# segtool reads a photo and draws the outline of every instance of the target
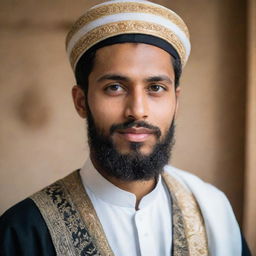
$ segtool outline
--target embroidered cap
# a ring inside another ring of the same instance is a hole
[[[72,67],[75,72],[79,62],[83,56],[83,59],[91,51],[102,47],[108,45],[125,42],[130,42],[145,43],[157,46],[167,51],[175,58],[179,58],[183,68],[189,57],[191,45],[190,46],[189,33],[187,27],[183,21],[176,13],[169,9],[160,5],[144,0],[110,0],[91,8],[75,22],[67,36],[66,41],[66,48],[70,61]]]

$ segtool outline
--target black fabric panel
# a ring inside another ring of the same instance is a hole
[[[5,212],[0,218],[0,256],[30,256],[34,255],[39,256],[52,256],[56,254],[48,229],[40,212],[34,202],[29,198],[28,198],[15,205]]]
[[[244,238],[243,234],[241,234],[242,240],[242,256],[251,256],[251,253],[245,239]]]

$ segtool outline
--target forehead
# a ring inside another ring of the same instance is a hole
[[[160,72],[173,73],[172,58],[170,54],[164,50],[158,47],[152,45],[141,43],[122,43],[103,47],[97,50],[95,58],[94,66],[93,70],[102,72],[113,71],[125,71],[137,69],[144,72],[153,72],[155,69],[155,72]]]
[[[128,50],[131,54],[133,54],[138,53],[147,55],[151,55],[153,54],[158,58],[164,58],[168,56],[169,59],[171,56],[169,53],[162,49],[156,46],[148,44],[142,43],[138,43],[128,42],[126,43],[118,43],[111,45],[105,46],[97,50],[96,55],[97,56],[102,56],[102,57],[113,53],[118,54],[126,54]]]

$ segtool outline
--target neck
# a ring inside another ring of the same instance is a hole
[[[101,168],[100,167],[95,160],[91,156],[91,160],[96,170],[106,179],[114,185],[121,189],[129,192],[134,194],[136,197],[136,205],[135,207],[137,211],[140,202],[143,197],[149,193],[155,188],[156,184],[156,180],[155,178],[148,180],[128,181],[121,180],[116,178],[112,176],[107,175],[107,173]]]

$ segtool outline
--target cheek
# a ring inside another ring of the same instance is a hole
[[[96,125],[99,129],[105,133],[108,133],[111,126],[116,123],[120,123],[121,110],[119,106],[112,101],[109,101],[104,98],[94,94],[92,97],[88,97],[88,104]],[[90,96],[89,93],[88,96]]]
[[[170,127],[171,124],[174,117],[176,106],[176,101],[174,97],[170,102],[170,98],[168,99],[164,99],[160,102],[157,103],[159,104],[151,104],[150,107],[150,111],[152,114],[152,124],[154,124],[158,126],[162,132],[162,134],[165,134]]]

